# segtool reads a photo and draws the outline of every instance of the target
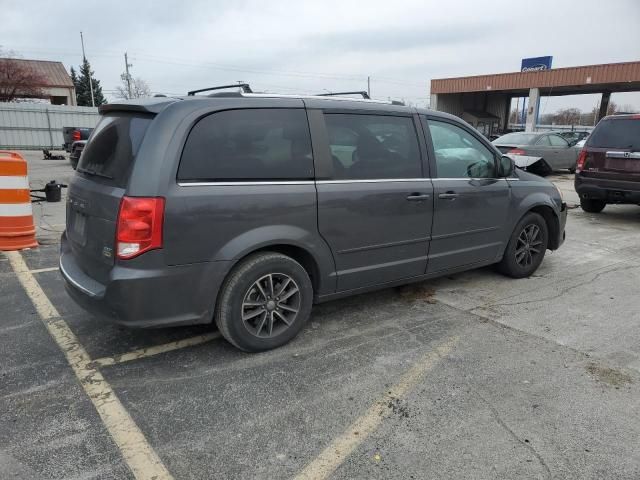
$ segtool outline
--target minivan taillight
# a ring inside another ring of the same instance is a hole
[[[580,173],[584,168],[585,163],[588,155],[586,149],[582,149],[578,157],[576,164],[576,173]]]
[[[517,148],[515,148],[510,150],[506,153],[513,155],[525,155],[525,151],[521,149]]]
[[[74,130],[72,134],[72,137],[73,141],[77,141],[81,140],[81,132],[77,130]]]
[[[116,243],[117,259],[130,259],[150,250],[162,248],[162,233],[165,199],[161,197],[132,197],[124,196],[121,201],[117,220]]]

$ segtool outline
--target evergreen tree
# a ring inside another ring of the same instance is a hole
[[[96,107],[106,103],[106,101],[103,95],[99,80],[94,77],[94,73],[91,69],[89,62],[85,57],[80,68],[80,74],[77,78],[76,90],[77,102],[78,106],[92,106],[91,95],[91,88],[89,78],[91,78],[93,89],[94,102]]]

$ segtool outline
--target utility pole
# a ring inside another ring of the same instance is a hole
[[[367,88],[368,96],[371,97],[370,82],[370,76],[368,76],[367,79]]]
[[[125,68],[126,74],[125,72],[127,86],[128,98],[130,99],[132,98],[131,83],[131,77],[129,71],[129,67],[130,67],[134,66],[132,64],[128,63],[128,56],[126,51],[124,54],[125,64]]]
[[[95,107],[95,103],[94,96],[92,81],[90,68],[88,74],[89,78],[90,90],[91,96],[92,106]],[[83,35],[82,31],[80,31],[81,42],[82,48],[83,58],[83,62],[86,61],[85,50],[84,48]]]

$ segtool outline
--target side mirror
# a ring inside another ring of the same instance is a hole
[[[499,165],[499,169],[500,177],[508,177],[512,175],[515,167],[513,160],[509,157],[504,155],[500,157]]]

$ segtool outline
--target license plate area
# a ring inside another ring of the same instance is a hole
[[[605,169],[610,170],[623,172],[627,172],[640,173],[640,160],[632,158],[617,158],[605,157]]]
[[[70,227],[68,230],[69,235],[74,242],[84,247],[86,243],[86,230],[87,216],[77,210],[71,209]]]

